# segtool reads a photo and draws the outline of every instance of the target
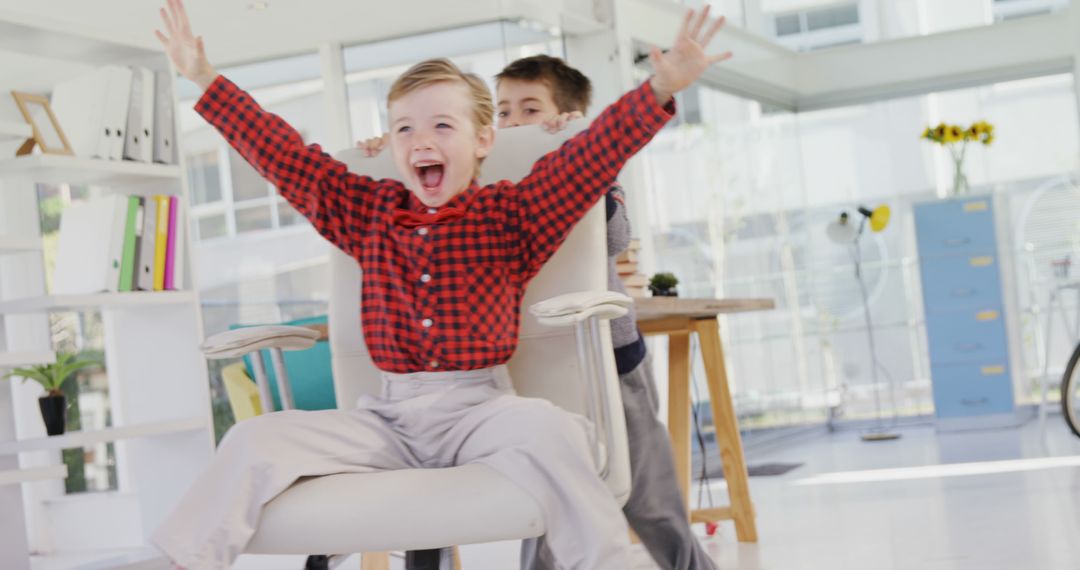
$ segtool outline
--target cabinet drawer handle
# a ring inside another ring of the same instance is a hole
[[[972,352],[980,350],[983,348],[983,344],[975,342],[977,343],[958,343],[954,345],[954,349],[959,352]]]
[[[990,321],[997,320],[999,316],[998,311],[994,310],[988,310],[979,312],[975,316],[977,321]]]
[[[977,256],[970,258],[969,262],[971,267],[983,267],[988,266],[993,264],[993,256]]]
[[[979,200],[981,201],[974,201],[965,203],[963,207],[964,212],[973,212],[986,211],[988,208],[988,202]]]
[[[962,399],[961,402],[964,406],[977,406],[984,405],[988,403],[988,398],[982,397],[983,398],[971,399]]]
[[[970,243],[970,238],[953,238],[942,241],[946,246],[953,247],[965,245]]]
[[[981,367],[981,374],[985,376],[995,375],[999,375],[1004,374],[1006,368],[1002,365],[992,365]]]

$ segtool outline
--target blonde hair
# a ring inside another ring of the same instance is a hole
[[[468,88],[473,104],[472,119],[477,132],[493,125],[495,108],[490,90],[483,80],[477,75],[461,71],[454,63],[443,57],[424,61],[412,66],[395,80],[388,94],[388,106],[398,99],[419,89],[443,82],[461,82]]]

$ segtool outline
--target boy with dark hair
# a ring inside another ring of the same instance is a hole
[[[670,442],[666,430],[659,420],[657,391],[644,341],[637,328],[632,306],[627,315],[611,321],[611,331],[629,439],[632,491],[623,511],[629,523],[660,568],[667,570],[714,569],[715,565],[692,534],[682,494],[678,486]],[[497,127],[501,128],[544,123],[550,128],[560,128],[565,120],[586,112],[591,98],[591,84],[587,77],[560,59],[544,55],[515,60],[496,76]],[[616,256],[630,244],[631,230],[625,207],[623,191],[616,183],[606,195],[609,289],[626,294],[616,269]],[[523,568],[556,569],[544,538],[524,542],[522,552]]]
[[[363,399],[357,409],[268,413],[237,424],[228,432],[211,464],[152,538],[176,565],[194,570],[228,568],[254,534],[263,506],[302,477],[479,463],[501,474],[531,495],[543,513],[552,553],[562,567],[581,570],[629,569],[627,529],[612,495],[597,473],[589,452],[587,421],[542,400],[515,396],[505,366],[516,347],[523,289],[615,179],[621,166],[664,125],[674,111],[672,96],[695,81],[709,65],[729,56],[708,56],[703,50],[719,30],[723,20],[706,27],[708,8],[698,15],[690,11],[669,53],[652,52],[655,76],[608,108],[590,128],[539,160],[530,174],[516,184],[505,181],[480,188],[476,170],[494,142],[490,95],[476,76],[463,73],[447,60],[428,60],[413,67],[396,80],[387,103],[392,125],[390,145],[401,180],[378,180],[350,172],[316,145],[307,145],[287,122],[261,108],[248,94],[217,73],[206,57],[202,39],[193,34],[181,0],[170,0],[161,13],[167,33],[155,32],[176,69],[204,91],[195,107],[325,238],[356,259],[362,269],[362,315],[365,341],[375,365],[383,372],[383,394]]]

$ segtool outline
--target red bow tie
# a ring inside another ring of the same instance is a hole
[[[393,223],[409,228],[414,228],[420,226],[437,224],[458,219],[464,216],[466,210],[462,207],[445,207],[432,214],[421,212],[417,212],[401,208],[394,209]]]
[[[454,206],[445,206],[434,213],[420,212],[404,208],[395,208],[393,216],[394,223],[408,228],[414,228],[420,226],[437,224],[457,220],[464,216],[479,192],[474,187],[467,190],[468,194]]]

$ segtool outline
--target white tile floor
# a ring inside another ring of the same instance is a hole
[[[757,509],[760,540],[757,544],[738,544],[731,523],[724,523],[716,536],[705,539],[706,547],[723,570],[976,570],[1071,570],[1080,567],[1080,440],[1069,433],[1058,416],[1051,416],[1045,440],[1035,421],[1017,429],[940,434],[929,428],[906,428],[898,441],[863,443],[853,431],[804,438],[773,452],[751,455],[749,463],[804,462],[803,466],[782,476],[751,478],[751,491]],[[469,570],[503,570],[517,567],[517,543],[502,543],[464,547],[463,566]],[[303,557],[243,557],[236,567],[243,570],[299,569]],[[714,502],[727,503],[723,482],[711,486]],[[641,549],[634,570],[655,568]],[[355,569],[360,565],[352,559],[339,568]],[[38,563],[34,569],[71,568]]]

